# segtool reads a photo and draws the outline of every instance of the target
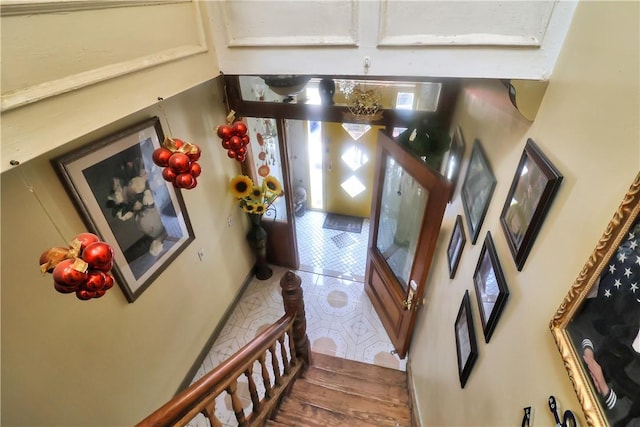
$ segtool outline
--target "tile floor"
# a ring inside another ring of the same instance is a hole
[[[322,228],[326,216],[325,212],[307,211],[302,217],[296,217],[296,228],[298,248],[300,263],[300,270],[336,277],[350,278],[355,281],[364,282],[366,259],[369,231],[369,219],[364,219],[362,229],[360,233],[345,232]]]
[[[301,267],[296,273],[301,277],[307,321],[307,329],[312,351],[402,370],[406,370],[406,361],[391,353],[393,347],[378,317],[365,292],[363,283],[369,222],[365,220],[361,234],[351,233],[356,242],[340,248],[331,238],[342,232],[323,229],[324,213],[306,212],[303,217],[296,218]],[[269,280],[261,281],[254,278],[247,288],[193,380],[197,380],[235,352],[265,328],[281,317],[284,313],[279,280],[288,269],[273,266],[274,274]],[[224,426],[236,426],[229,398],[221,398],[217,405],[216,414]],[[248,414],[250,402],[246,381],[238,386]],[[188,425],[196,427],[209,425],[204,417],[200,416]]]

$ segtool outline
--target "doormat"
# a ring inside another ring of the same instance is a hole
[[[357,243],[357,240],[348,233],[347,232],[343,232],[341,233],[331,237],[331,239],[338,248],[345,248],[349,246],[353,245]]]
[[[360,233],[362,229],[363,222],[363,218],[338,214],[330,213],[326,216],[323,226],[323,228],[349,232],[356,233]]]

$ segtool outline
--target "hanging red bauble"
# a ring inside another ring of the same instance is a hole
[[[201,173],[201,168],[200,164],[196,163],[197,162],[192,162],[190,168],[189,173],[195,178],[197,178]]]
[[[190,173],[182,173],[178,175],[177,175],[175,179],[175,185],[179,188],[183,188],[187,189],[191,188],[195,179]]]
[[[233,134],[238,136],[242,136],[246,135],[248,129],[245,123],[244,123],[240,121],[236,121],[232,126],[232,132]]]
[[[221,140],[221,145],[226,151],[229,158],[242,162],[246,159],[246,149],[243,155],[240,150],[245,147],[250,143],[250,139],[247,133],[248,129],[246,124],[241,121],[235,121],[235,113],[233,110],[226,116],[226,123],[218,126],[215,129],[216,134]]]
[[[87,279],[88,275],[87,270],[88,266],[85,262],[79,263],[77,258],[73,259],[67,259],[63,260],[57,264],[53,271],[53,277],[54,281],[65,286],[69,286],[69,287],[78,285]]]
[[[196,188],[194,184],[195,180],[189,180],[190,184],[187,186],[184,185],[186,178],[181,178],[179,185],[176,180],[179,175],[187,173],[191,173],[192,167],[202,154],[200,147],[194,144],[175,138],[170,138],[166,137],[161,147],[154,150],[152,157],[155,164],[163,168],[162,175],[165,180],[172,183],[176,188],[187,189]],[[202,171],[199,166],[195,168],[198,172],[198,175],[192,175],[192,178],[199,176]],[[229,127],[229,135],[231,135],[231,127]]]
[[[169,150],[165,148],[161,147],[161,148],[154,150],[153,154],[152,155],[152,159],[156,165],[163,167],[165,167],[168,165],[169,159],[173,153]]]
[[[96,242],[87,246],[82,252],[82,259],[85,261],[93,268],[97,266],[104,266],[109,264],[113,260],[114,252],[111,246],[103,242]]]
[[[189,157],[185,154],[181,153],[173,153],[169,160],[169,166],[177,172],[182,173],[186,172],[190,166],[190,161]]]
[[[58,247],[51,248],[43,252],[39,260],[41,273],[52,273],[54,288],[57,292],[65,294],[75,293],[77,298],[83,300],[100,297],[109,289],[113,287],[114,281],[113,277],[109,272],[113,265],[114,251],[112,247],[106,243],[101,241],[99,237],[92,233],[79,233],[70,243],[68,248]]]
[[[216,130],[218,136],[222,139],[229,139],[232,135],[232,127],[228,125],[224,124],[219,126],[218,126]]]

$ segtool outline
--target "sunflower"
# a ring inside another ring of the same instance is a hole
[[[274,177],[270,175],[266,177],[265,177],[263,181],[263,188],[265,192],[267,192],[272,193],[276,195],[280,195],[282,192],[282,187],[279,181]]]
[[[242,205],[243,210],[247,213],[252,214],[256,213],[255,205],[254,204],[246,203]]]
[[[254,185],[251,189],[250,193],[248,197],[253,200],[256,201],[263,201],[264,199],[264,194],[261,187],[257,186]]]
[[[253,186],[253,182],[248,176],[242,175],[238,175],[231,180],[230,185],[230,190],[233,195],[238,199],[242,199],[250,195],[252,191]]]
[[[266,210],[266,208],[264,204],[262,203],[257,203],[254,208],[254,212],[257,214],[264,214]]]

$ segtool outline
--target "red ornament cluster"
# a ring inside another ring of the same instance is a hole
[[[222,141],[222,147],[227,150],[227,154],[229,158],[235,159],[240,162],[243,162],[246,158],[247,150],[247,146],[250,142],[250,138],[247,134],[247,128],[246,124],[240,121],[237,121],[231,125],[227,124],[220,125],[216,128],[216,132]]]
[[[63,294],[74,293],[79,300],[86,300],[102,297],[114,284],[114,278],[109,272],[113,266],[114,251],[112,247],[106,243],[101,241],[99,237],[91,233],[81,233],[75,237],[68,248],[58,247],[50,248],[40,256],[40,266],[42,273],[52,273],[53,277],[55,290]]]
[[[161,148],[154,150],[152,157],[155,164],[164,168],[162,175],[165,180],[172,183],[176,188],[187,189],[191,189],[197,187],[197,182],[196,178],[200,175],[202,171],[201,167],[197,162],[201,155],[201,150],[197,145],[186,142],[179,139],[174,139],[166,137]]]

